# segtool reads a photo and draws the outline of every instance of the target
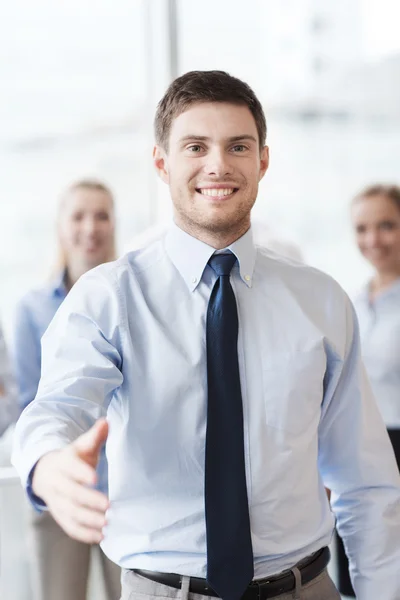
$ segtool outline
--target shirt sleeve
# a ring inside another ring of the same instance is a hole
[[[38,505],[37,499],[32,496],[30,485],[32,471],[38,460],[46,453],[65,447],[92,426],[98,418],[106,415],[107,408],[115,391],[123,381],[121,369],[122,364],[119,299],[115,286],[102,273],[96,269],[81,277],[64,301],[42,339],[42,375],[36,397],[26,408],[19,419],[15,433],[12,461],[17,470],[33,504]]]
[[[40,335],[34,324],[32,316],[32,308],[27,298],[23,298],[18,304],[14,316],[14,331],[12,347],[12,355],[15,373],[18,389],[18,400],[22,411],[35,397],[40,379],[41,367],[41,358]]]
[[[374,600],[383,595],[386,600],[398,600],[400,595],[400,477],[390,441],[370,388],[361,358],[358,322],[351,303],[347,300],[345,320],[343,326],[346,332],[345,359],[341,361],[333,355],[329,357],[319,436],[319,465],[325,485],[332,490],[331,502],[337,521],[337,528],[343,540],[349,560],[351,577],[357,597],[361,600]]]
[[[17,420],[19,412],[16,395],[16,387],[12,373],[2,329],[0,327],[0,437],[10,425]]]

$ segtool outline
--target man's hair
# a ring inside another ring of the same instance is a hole
[[[266,121],[262,105],[249,85],[223,71],[212,70],[214,71],[191,71],[179,77],[172,82],[157,107],[154,124],[156,143],[167,150],[172,122],[178,116],[195,103],[214,102],[228,103],[248,107],[254,118],[258,133],[260,149],[264,148],[267,130]]]
[[[359,200],[364,198],[368,198],[380,195],[385,197],[393,202],[400,211],[400,187],[396,185],[392,184],[383,184],[377,183],[367,187],[358,194],[357,194],[353,200],[353,204]]]

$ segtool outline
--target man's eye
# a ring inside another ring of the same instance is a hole
[[[190,152],[197,153],[201,151],[202,149],[200,145],[191,145],[193,146],[189,146],[188,149]]]
[[[242,152],[246,150],[246,147],[244,145],[238,144],[240,145],[236,145],[231,149],[235,152],[239,152],[238,153]]]

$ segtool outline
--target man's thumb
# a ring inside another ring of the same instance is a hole
[[[100,452],[101,448],[107,439],[109,429],[108,424],[105,418],[101,418],[86,432],[76,439],[73,445],[78,453],[84,458],[86,458],[97,463],[97,459]]]

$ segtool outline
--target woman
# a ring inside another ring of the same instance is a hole
[[[355,306],[359,319],[364,361],[374,393],[390,436],[398,464],[400,469],[400,187],[396,186],[375,185],[368,188],[354,199],[352,206],[352,219],[359,250],[375,270],[370,280],[355,300]]]
[[[61,199],[58,214],[59,263],[54,277],[46,284],[29,292],[20,302],[17,309],[14,342],[14,357],[21,407],[25,408],[35,397],[40,377],[41,355],[40,340],[55,313],[78,278],[91,268],[115,258],[115,235],[114,202],[110,190],[98,181],[82,180],[69,187]],[[89,546],[69,538],[47,512],[32,515],[33,569],[35,600],[85,600],[91,553],[99,553],[108,600],[118,600],[120,596],[120,569],[105,557],[99,546]],[[99,488],[107,492],[107,465],[104,455],[98,467]]]
[[[356,196],[352,203],[351,212],[352,222],[358,247],[361,253],[373,268],[372,276],[356,298],[354,302],[359,321],[363,358],[375,397],[388,430],[400,471],[400,187],[392,185],[374,185],[366,189]],[[339,590],[344,594],[355,597],[348,576],[348,564],[341,544],[339,541]]]

